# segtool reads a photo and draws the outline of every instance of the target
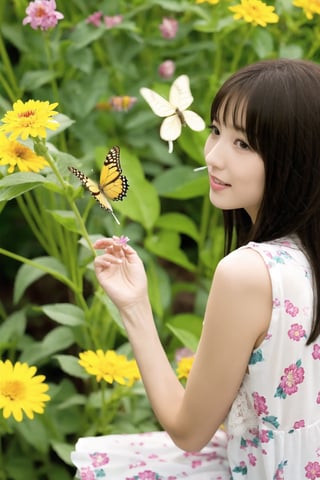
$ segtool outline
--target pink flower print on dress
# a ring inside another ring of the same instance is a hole
[[[249,453],[248,456],[249,461],[250,465],[255,466],[256,464],[256,460],[257,460],[255,456],[251,453]]]
[[[306,338],[306,332],[303,327],[303,326],[297,323],[294,324],[293,323],[288,331],[288,335],[290,339],[296,341],[300,341],[302,338]]]
[[[318,344],[314,344],[313,347],[312,357],[316,360],[316,359],[320,360],[320,345]]]
[[[80,469],[80,479],[83,480],[95,480],[95,476],[93,471],[88,467],[84,467]]]
[[[298,385],[302,383],[304,379],[304,370],[301,366],[301,360],[299,360],[294,364],[292,364],[284,370],[284,374],[281,378],[280,383],[276,390],[275,397],[286,398],[287,395],[292,395],[298,391]]]
[[[304,428],[305,426],[305,421],[303,420],[298,420],[300,421],[296,421],[293,426],[294,429],[296,430],[300,428]]]
[[[262,414],[267,414],[269,413],[268,410],[265,397],[261,396],[256,392],[253,392],[252,397],[253,395],[254,404],[254,408],[258,416],[259,416]]]
[[[306,474],[305,476],[306,478],[311,480],[315,480],[318,478],[320,478],[320,466],[319,462],[312,462],[310,461],[305,467]]]
[[[93,467],[97,467],[108,464],[109,462],[109,458],[107,454],[105,453],[101,453],[97,452],[89,455],[92,460],[92,465]]]
[[[294,317],[298,314],[299,310],[300,309],[293,304],[293,303],[288,300],[285,300],[285,310],[290,316]]]
[[[274,298],[276,299],[273,299],[273,308],[276,308],[280,306],[280,300],[278,298]]]
[[[316,403],[319,404],[320,404],[320,391],[319,391],[317,396]]]

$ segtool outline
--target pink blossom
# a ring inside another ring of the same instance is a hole
[[[308,462],[308,463],[305,467],[306,474],[305,477],[311,480],[316,480],[314,479],[320,478],[320,466],[319,462],[315,461],[317,462]]]
[[[316,403],[319,404],[320,404],[320,392],[319,390],[317,397]]]
[[[95,480],[95,475],[93,471],[88,467],[82,467],[80,470],[80,479],[83,480]]]
[[[248,456],[250,465],[255,466],[256,464],[256,457],[251,453],[249,453]]]
[[[175,63],[171,60],[166,60],[160,64],[158,68],[158,72],[160,76],[161,77],[166,79],[171,78],[175,71]]]
[[[293,364],[284,370],[284,375],[281,377],[280,386],[286,394],[290,395],[298,391],[297,385],[303,382],[304,378],[304,369],[296,364]]]
[[[105,24],[108,29],[110,29],[117,25],[121,23],[123,19],[122,15],[117,15],[113,16],[105,16],[104,19]]]
[[[86,23],[89,23],[97,27],[101,24],[102,16],[103,16],[103,12],[99,11],[97,11],[92,14],[86,19]]]
[[[304,428],[305,424],[305,421],[303,420],[298,420],[300,421],[296,421],[293,426],[294,429]]]
[[[162,22],[159,26],[159,28],[163,38],[169,39],[173,39],[176,35],[178,30],[178,21],[173,18],[163,17]]]
[[[318,344],[314,344],[313,347],[313,351],[312,355],[315,360],[318,359],[320,360],[320,345]]]
[[[109,458],[107,454],[105,453],[101,453],[95,452],[97,453],[89,454],[91,459],[92,459],[92,466],[94,467],[98,467],[109,463]]]
[[[266,405],[266,401],[265,397],[261,396],[256,392],[255,391],[252,395],[254,400],[254,408],[258,416],[259,416],[262,414],[268,414],[268,409]]]
[[[26,8],[26,12],[27,16],[23,20],[23,25],[30,23],[31,28],[35,29],[47,30],[56,26],[59,20],[64,18],[64,15],[60,12],[56,11],[56,4],[55,0],[36,0],[29,3],[28,7]]]
[[[294,317],[298,314],[299,310],[300,309],[293,304],[293,303],[288,300],[285,300],[285,310],[290,316]]]
[[[118,245],[122,246],[128,244],[126,243],[130,240],[129,237],[121,235],[120,237],[116,237],[116,236],[113,237],[114,241],[115,244]]]
[[[295,323],[296,324],[292,324],[288,332],[288,334],[289,338],[295,341],[298,341],[306,336],[306,333],[302,325]]]
[[[261,430],[259,433],[259,438],[261,443],[268,443],[270,439],[269,432],[268,430]]]

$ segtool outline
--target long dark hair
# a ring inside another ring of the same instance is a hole
[[[312,267],[315,288],[314,297],[314,319],[312,328],[307,344],[313,342],[320,333],[320,293],[320,66],[311,62],[302,60],[277,59],[262,61],[243,68],[229,78],[223,85],[216,95],[211,108],[211,119],[226,122],[227,117],[231,114],[235,124],[239,123],[239,116],[243,118],[244,125],[249,144],[263,159],[265,166],[265,187],[263,197],[256,221],[253,225],[250,218],[243,209],[224,211],[225,235],[225,253],[229,253],[233,246],[237,247],[250,241],[263,242],[294,234],[298,236]]]

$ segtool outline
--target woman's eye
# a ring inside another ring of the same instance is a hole
[[[217,126],[213,124],[209,126],[210,130],[211,130],[212,134],[217,136],[220,135],[220,132]]]
[[[237,141],[236,139],[236,144],[242,149],[246,149],[244,150],[250,149],[250,147],[245,141],[238,139]]]

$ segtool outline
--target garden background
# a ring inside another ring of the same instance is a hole
[[[129,236],[131,245],[139,251],[146,265],[152,306],[160,335],[177,374],[184,380],[192,362],[181,364],[196,347],[212,273],[223,252],[223,232],[220,214],[210,206],[206,171],[193,172],[204,163],[203,148],[208,131],[196,132],[186,126],[169,154],[167,144],[158,136],[162,118],[156,116],[140,94],[140,87],[147,87],[168,98],[171,83],[181,74],[188,75],[194,100],[191,108],[209,124],[210,105],[214,94],[225,78],[241,66],[260,59],[282,57],[319,60],[320,33],[318,1],[197,0],[131,0],[67,0],[37,0],[37,8],[45,3],[56,13],[44,24],[45,11],[36,19],[26,13],[29,2],[25,0],[0,0],[0,114],[3,120],[16,101],[38,100],[40,106],[58,103],[54,119],[60,124],[56,130],[47,129],[44,137],[29,135],[22,139],[0,134],[0,410],[0,480],[72,479],[74,474],[69,454],[79,436],[152,430],[159,427],[150,409],[141,384],[131,370],[117,377],[120,367],[131,365],[131,352],[116,309],[98,287],[93,271],[93,241],[103,235]],[[122,169],[129,182],[128,194],[122,202],[112,202],[120,226],[109,213],[101,209],[68,170],[68,166],[78,167],[92,178],[98,175],[107,152],[114,145],[120,145]],[[27,397],[18,398],[18,387],[32,388],[38,382],[36,402],[29,404]],[[93,357],[93,367],[84,361],[79,365],[79,357],[84,351]],[[39,155],[46,160],[40,167]]]

